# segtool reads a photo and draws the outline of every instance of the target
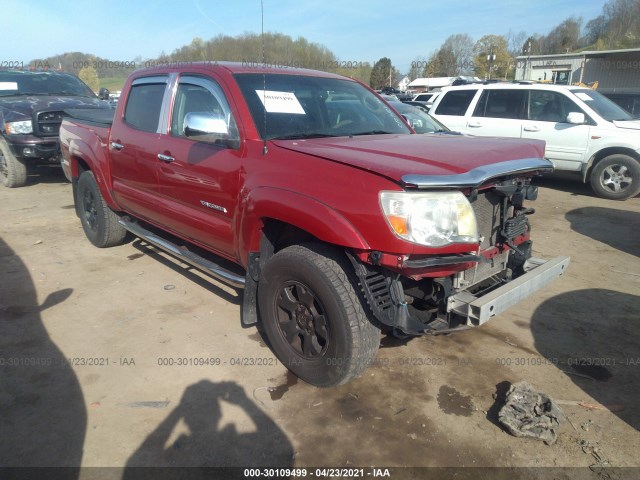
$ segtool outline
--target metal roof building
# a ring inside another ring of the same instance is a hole
[[[578,83],[591,84],[598,81],[598,91],[605,93],[640,93],[640,48],[629,49],[598,51],[586,51],[566,54],[521,56],[517,57],[515,80],[548,81],[560,84],[574,84]]]

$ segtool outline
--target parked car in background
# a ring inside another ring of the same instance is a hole
[[[39,164],[59,164],[61,159],[58,138],[58,132],[66,108],[109,108],[108,104],[97,98],[90,88],[74,75],[55,71],[0,70],[0,179],[3,185],[10,188],[20,187],[26,184],[29,168]]]
[[[418,102],[422,102],[425,104],[430,101],[433,102],[433,101],[437,96],[439,92],[423,92],[425,93],[420,93],[413,96],[412,100]]]
[[[429,109],[423,102],[407,101],[405,101],[401,102],[407,105],[410,105],[417,108],[426,113],[428,113]]]
[[[411,99],[412,95],[392,87],[384,87],[384,88],[380,90],[380,93],[388,95],[392,95],[394,96],[400,100],[407,100]]]
[[[547,84],[520,84],[498,83],[494,84],[476,84],[444,88],[441,95],[436,99],[430,113],[452,130],[480,136],[498,136],[537,139],[546,141],[545,157],[552,161],[556,169],[580,174],[583,181],[588,181],[596,194],[604,198],[622,200],[640,194],[640,121],[636,120],[627,112],[601,94],[588,88]]]
[[[430,110],[435,100],[441,92],[439,91],[431,92],[421,93],[414,96],[411,102],[416,102],[422,104],[427,110]]]
[[[402,116],[416,132],[420,134],[429,133],[453,133],[445,125],[431,116],[419,107],[416,107],[400,101],[388,101],[388,103],[402,115]]]

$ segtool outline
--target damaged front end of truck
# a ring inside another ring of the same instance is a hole
[[[406,175],[402,177],[403,192],[381,192],[381,205],[390,226],[396,235],[411,241],[413,235],[437,234],[441,237],[430,242],[460,241],[469,244],[468,252],[441,255],[417,254],[396,254],[381,252],[353,252],[349,254],[363,294],[375,318],[397,336],[447,333],[480,325],[532,294],[563,274],[571,260],[566,255],[544,260],[532,256],[531,226],[529,218],[536,211],[524,203],[537,199],[537,187],[530,184],[532,176],[553,171],[552,163],[544,159],[526,159],[508,161],[483,166],[456,175]],[[427,213],[418,215],[405,206],[408,202],[414,205],[421,202],[424,209],[433,208]],[[452,215],[456,218],[457,230],[447,223],[447,217]],[[444,196],[448,197],[442,208]]]

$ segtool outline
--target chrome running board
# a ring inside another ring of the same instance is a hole
[[[218,280],[232,287],[239,289],[243,289],[245,285],[245,277],[230,271],[213,262],[202,257],[191,251],[187,247],[177,245],[163,238],[139,225],[138,223],[125,216],[119,219],[119,223],[127,230],[138,237],[172,255]]]

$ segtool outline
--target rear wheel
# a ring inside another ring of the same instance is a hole
[[[328,387],[345,383],[363,372],[372,361],[379,346],[380,332],[368,319],[361,302],[346,272],[345,263],[338,251],[321,244],[306,244],[287,247],[271,258],[262,271],[258,293],[261,320],[268,340],[274,352],[283,364],[304,381],[320,387]]]
[[[0,139],[0,179],[5,187],[12,188],[23,187],[27,182],[27,176],[28,174],[27,167],[23,160],[15,156],[11,151],[9,147],[3,139]]]
[[[84,232],[93,245],[101,248],[114,246],[123,243],[125,237],[127,232],[118,222],[118,217],[106,204],[101,194],[93,173],[90,171],[84,171],[80,177],[78,183],[76,198],[76,203]]]
[[[590,180],[592,188],[597,195],[603,198],[618,200],[623,200],[637,195],[640,191],[640,162],[629,156],[622,154],[615,154],[604,158],[595,165],[591,173]]]

